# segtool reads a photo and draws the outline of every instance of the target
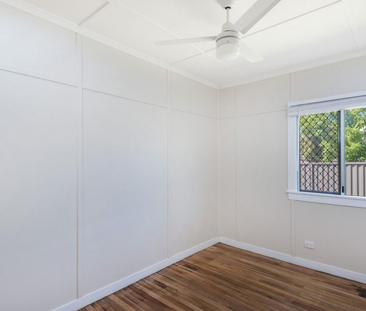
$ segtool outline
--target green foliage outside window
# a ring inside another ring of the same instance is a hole
[[[338,112],[327,112],[308,115],[304,115],[300,117],[300,136],[301,160],[305,162],[325,163],[338,162],[338,119],[339,117]],[[345,111],[345,146],[346,162],[366,162],[366,108],[358,108]]]
[[[338,162],[338,134],[339,130],[338,121],[339,119],[338,112],[328,112],[326,113],[322,113],[300,116],[300,146],[301,150],[300,154],[302,162],[319,163]]]
[[[366,108],[357,108],[359,109],[345,110],[345,136],[346,158],[346,162],[366,162]]]

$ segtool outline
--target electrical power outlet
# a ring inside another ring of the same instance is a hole
[[[315,243],[313,242],[308,241],[304,241],[304,247],[307,248],[311,249],[315,249]]]

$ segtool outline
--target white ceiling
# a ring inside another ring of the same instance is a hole
[[[225,87],[269,76],[330,62],[334,60],[360,55],[366,52],[366,0],[283,0],[254,27],[243,39],[246,44],[265,57],[263,62],[252,64],[241,58],[230,62],[221,62],[215,58],[215,43],[210,42],[170,47],[156,47],[153,41],[190,37],[218,35],[225,20],[225,13],[215,0],[23,0],[17,1],[30,5],[57,16],[81,27],[146,55],[150,58],[178,69],[218,87]],[[235,22],[256,0],[238,0],[231,12],[231,18]],[[289,19],[294,19],[285,23]]]

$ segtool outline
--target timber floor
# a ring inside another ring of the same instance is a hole
[[[366,285],[294,265],[235,248],[219,243],[164,269],[82,309],[84,311],[158,310],[264,310],[334,311],[366,311]]]

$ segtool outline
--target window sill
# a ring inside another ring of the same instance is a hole
[[[293,191],[288,191],[288,198],[291,200],[309,202],[327,204],[336,205],[347,206],[351,207],[366,208],[366,197],[356,197],[341,195],[322,194],[318,193],[313,193]]]

